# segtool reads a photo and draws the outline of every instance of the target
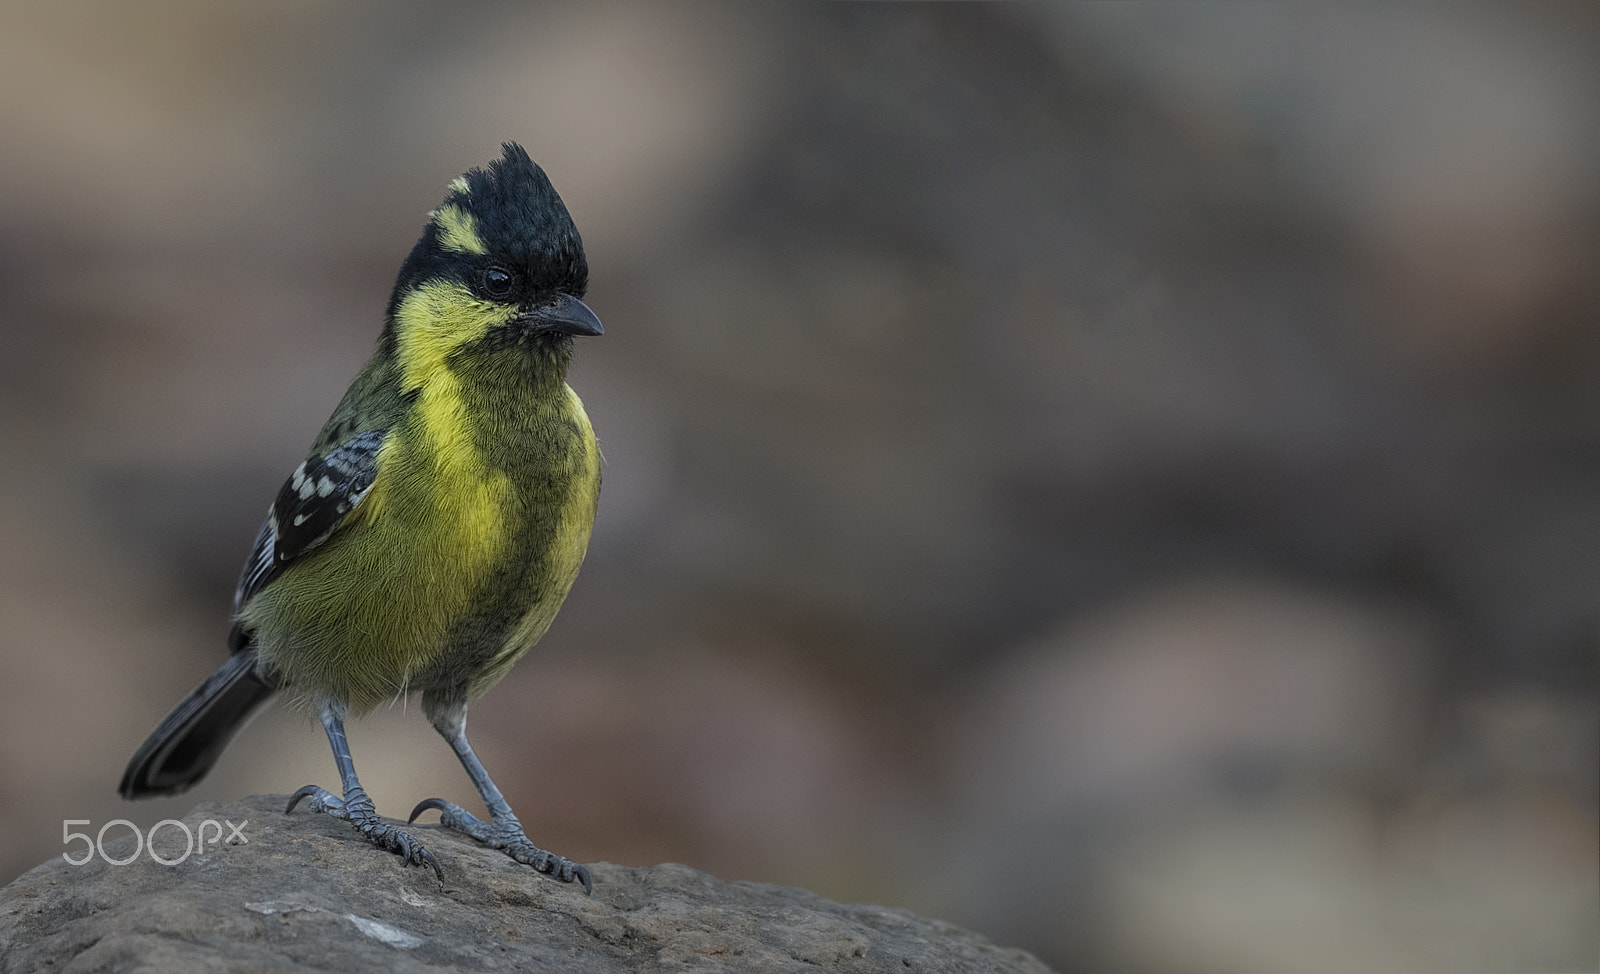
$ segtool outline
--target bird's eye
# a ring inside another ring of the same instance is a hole
[[[492,265],[483,272],[483,288],[489,295],[497,298],[506,296],[512,289],[514,282],[514,276],[506,269],[497,265]]]

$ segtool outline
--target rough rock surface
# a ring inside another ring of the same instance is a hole
[[[1044,964],[1025,952],[1000,948],[963,929],[894,909],[837,904],[798,888],[720,880],[679,864],[643,868],[593,863],[594,895],[554,881],[470,841],[428,826],[414,826],[445,868],[446,888],[441,894],[429,870],[403,868],[397,859],[357,840],[343,823],[315,814],[283,815],[283,796],[257,796],[240,802],[200,804],[183,821],[194,831],[204,821],[242,823],[246,842],[213,841],[178,865],[157,865],[146,852],[124,867],[96,859],[77,867],[55,857],[0,890],[0,970],[81,972],[478,971],[649,972],[661,971],[1048,972]],[[174,860],[184,852],[183,831],[168,825],[156,834],[156,852]],[[119,826],[108,833],[105,854],[120,861],[134,852],[135,838]]]

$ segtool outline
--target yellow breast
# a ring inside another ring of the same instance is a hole
[[[402,387],[414,397],[402,420],[390,430],[378,454],[378,471],[368,495],[328,542],[295,562],[241,611],[240,619],[254,634],[264,663],[278,671],[287,684],[342,700],[358,712],[428,680],[468,680],[474,695],[487,689],[548,629],[582,565],[597,504],[601,459],[588,418],[576,394],[559,379],[533,387],[513,382],[484,387],[485,375],[454,371],[452,352],[504,321],[504,311],[464,298],[458,286],[421,286],[395,312],[405,323],[395,355]]]

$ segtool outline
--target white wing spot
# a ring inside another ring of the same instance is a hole
[[[333,483],[328,477],[324,476],[318,480],[316,487],[316,492],[319,497],[326,497],[330,495],[335,487]]]
[[[303,524],[307,519],[307,515],[303,514],[298,514],[293,520],[293,524],[297,527]]]

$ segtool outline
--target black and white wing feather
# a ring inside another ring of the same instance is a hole
[[[325,454],[314,455],[300,464],[282,487],[263,524],[239,580],[234,601],[235,612],[276,577],[294,559],[324,543],[354,511],[370,489],[376,475],[378,453],[386,434],[383,430],[371,430],[358,435]]]

